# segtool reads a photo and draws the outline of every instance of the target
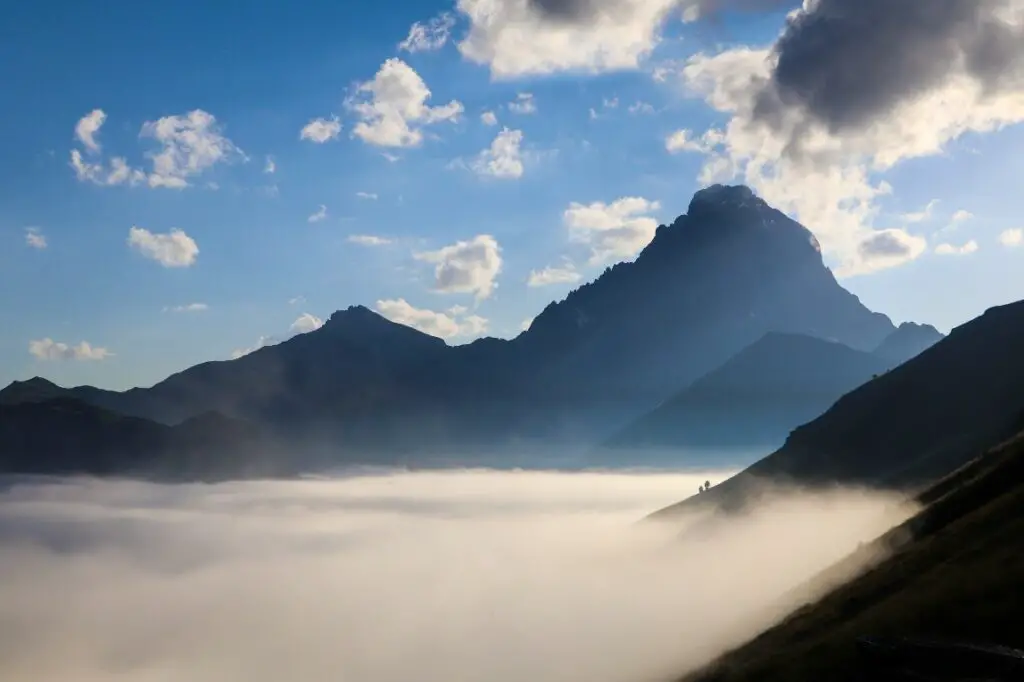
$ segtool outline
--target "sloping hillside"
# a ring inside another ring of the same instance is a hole
[[[785,621],[696,674],[686,677],[687,682],[794,682],[824,680],[832,681],[877,679],[866,674],[854,643],[860,636],[913,637],[1024,647],[1024,619],[1020,618],[1021,586],[1024,582],[1024,432],[942,480],[918,496],[927,506],[921,513],[877,541],[894,553],[876,567],[788,617]]]

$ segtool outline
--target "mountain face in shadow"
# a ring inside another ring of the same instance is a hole
[[[893,363],[873,354],[855,350],[841,344],[798,334],[770,333],[617,434],[605,445],[613,449],[667,448],[710,449],[746,447],[778,448],[794,428],[817,417],[843,395],[889,369]]]
[[[170,480],[188,480],[261,475],[280,475],[291,471],[282,451],[270,451],[268,440],[258,427],[213,413],[198,416],[172,427],[135,417],[126,417],[71,398],[59,397],[26,402],[0,404],[0,471],[9,474],[50,474],[129,475]]]
[[[953,330],[950,335],[911,360],[845,395],[821,416],[795,430],[780,449],[704,495],[660,512],[664,515],[699,504],[737,505],[747,502],[759,479],[787,480],[806,485],[839,483],[880,485],[897,488],[918,486],[953,470],[976,455],[1024,428],[1024,301],[988,310],[984,315]]]
[[[896,330],[887,317],[869,310],[835,281],[811,232],[742,187],[713,186],[694,195],[687,214],[660,228],[635,262],[619,263],[538,315],[529,330],[513,340],[484,339],[459,347],[387,320],[362,306],[336,312],[322,328],[231,361],[212,362],[192,367],[153,386],[119,393],[87,387],[70,388],[67,395],[106,409],[171,425],[209,411],[258,423],[303,447],[316,443],[344,458],[374,461],[411,453],[471,451],[527,442],[590,444],[602,441],[770,332],[787,332],[831,340],[862,351],[872,351]]]
[[[876,356],[889,360],[896,364],[901,364],[920,354],[944,338],[933,326],[908,322],[902,324],[873,351]]]

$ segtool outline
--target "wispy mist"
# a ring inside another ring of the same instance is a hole
[[[647,513],[692,493],[704,479],[724,476],[465,472],[397,473],[315,481],[176,486],[82,480],[14,483],[0,495],[0,678],[6,682],[225,681],[464,682],[645,682],[683,673],[772,622],[779,596],[910,513],[884,497],[860,492],[785,496],[751,517],[731,521],[711,533],[680,542],[681,525],[633,523]]]

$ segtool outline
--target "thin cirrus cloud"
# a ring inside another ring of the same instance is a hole
[[[93,346],[84,340],[74,345],[61,342],[57,342],[48,337],[43,339],[30,341],[28,349],[31,355],[42,361],[98,361],[106,359],[114,355],[107,348]]]
[[[157,262],[167,268],[183,268],[191,266],[196,262],[199,252],[198,244],[181,229],[173,228],[168,233],[155,233],[143,228],[134,226],[129,230],[128,245],[144,257]]]
[[[406,38],[398,45],[398,49],[412,53],[434,51],[439,50],[448,42],[451,31],[455,24],[455,16],[449,12],[445,12],[425,22],[417,22],[412,25]]]
[[[183,313],[190,313],[207,311],[209,308],[208,304],[200,302],[193,303],[174,306],[164,307],[164,312]]]
[[[307,222],[311,223],[315,223],[320,222],[326,219],[328,215],[327,208],[325,205],[320,205],[317,211],[312,214],[307,218]]]

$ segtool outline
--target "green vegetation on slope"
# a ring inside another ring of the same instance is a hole
[[[1024,645],[1024,620],[1021,616],[1024,575],[1024,433],[941,480],[918,497],[927,507],[915,517],[879,540],[893,551],[892,556],[815,603],[806,606],[778,625],[689,678],[688,682],[783,682],[861,679],[855,640],[862,635],[932,637],[1019,646]]]

